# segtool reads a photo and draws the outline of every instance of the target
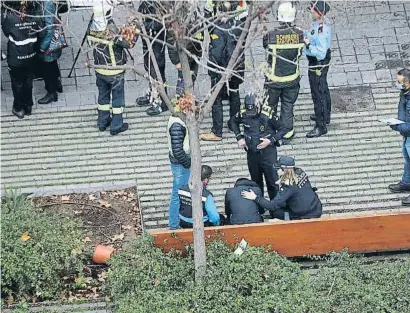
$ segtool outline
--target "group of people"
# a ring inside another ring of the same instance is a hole
[[[34,77],[43,78],[45,83],[46,95],[37,101],[40,104],[47,104],[58,100],[58,94],[63,92],[60,70],[57,62],[62,53],[62,49],[50,49],[55,33],[59,18],[58,13],[59,8],[56,2],[51,0],[41,1],[7,1],[3,2],[1,10],[1,26],[4,34],[8,40],[6,57],[11,81],[13,96],[13,102],[12,113],[20,119],[24,118],[25,115],[31,115],[34,103],[32,94],[33,82]]]

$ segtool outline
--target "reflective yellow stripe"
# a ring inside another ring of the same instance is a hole
[[[118,108],[112,108],[112,113],[115,114],[122,114],[124,110],[124,108],[122,107]]]
[[[273,50],[272,51],[272,64],[270,72],[269,70],[265,71],[265,76],[270,80],[273,82],[290,82],[296,79],[300,76],[299,63],[299,59],[301,55],[301,49],[299,49],[303,47],[303,44],[297,44],[281,45],[271,44],[273,45],[269,45],[269,49]],[[277,49],[296,49],[294,48],[299,48],[298,53],[296,60],[296,71],[294,74],[286,76],[277,76],[274,74],[276,65],[276,61]]]
[[[204,37],[202,33],[197,33],[197,35],[196,33],[194,37],[199,40],[203,40]]]
[[[215,34],[211,34],[210,37],[212,40],[215,40],[219,38],[219,36]]]
[[[241,115],[245,114],[246,112],[245,104],[244,106],[243,103],[240,107],[240,111]]]
[[[294,134],[294,129],[293,129],[287,133],[282,137],[286,139],[287,139],[291,138]]]
[[[106,40],[91,36],[87,36],[88,41],[91,42],[99,43],[109,45],[110,43],[110,41]]]
[[[98,104],[98,110],[103,111],[110,111],[111,107],[109,104]]]
[[[272,112],[273,111],[271,106],[267,105],[269,104],[264,104],[262,107],[262,111],[260,112],[264,115],[265,115],[271,119],[273,115]]]
[[[120,70],[104,69],[96,69],[95,71],[100,74],[103,75],[107,76],[120,74],[121,73],[125,71],[126,70]]]

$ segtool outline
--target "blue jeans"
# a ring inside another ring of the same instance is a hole
[[[189,182],[190,172],[190,168],[185,168],[181,165],[171,164],[171,170],[173,174],[174,179],[173,180],[173,185],[170,204],[169,211],[169,230],[180,229],[179,220],[179,215],[180,203],[178,194],[178,190]]]
[[[116,75],[102,75],[96,72],[96,84],[98,88],[99,92],[98,99],[99,108],[98,113],[98,127],[106,127],[110,120],[110,112],[111,94],[112,96],[112,117],[110,129],[112,131],[116,131],[122,128],[123,122],[123,117],[122,115],[125,104],[124,83],[124,72]]]
[[[404,171],[402,179],[402,183],[407,185],[409,184],[410,186],[410,139],[408,136],[403,142],[402,150],[404,161]]]

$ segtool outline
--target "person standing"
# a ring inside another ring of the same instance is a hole
[[[56,1],[49,0],[45,1],[41,1],[38,7],[37,14],[40,18],[42,22],[41,26],[42,30],[39,36],[39,51],[38,55],[40,62],[39,67],[44,78],[45,86],[47,93],[44,97],[38,100],[38,104],[47,104],[58,101],[58,97],[57,92],[62,92],[61,76],[59,66],[57,61],[60,57],[62,53],[61,49],[50,52],[47,51],[49,48],[54,35],[60,25],[58,23],[57,6]]]
[[[184,186],[189,182],[191,162],[189,140],[189,135],[187,127],[180,117],[175,114],[172,114],[169,119],[167,129],[169,156],[173,178],[173,184],[169,209],[169,229],[172,230],[180,228],[179,224],[180,202],[178,195],[178,190]]]
[[[221,72],[227,67],[242,31],[241,28],[236,26],[236,20],[232,17],[228,16],[226,17],[218,18],[212,25],[210,32],[211,44],[210,42],[209,54],[208,73],[211,79],[211,90],[218,84],[222,77]],[[244,53],[239,58],[233,74],[228,83],[228,87],[224,86],[219,93],[212,107],[212,115],[213,125],[210,133],[200,134],[200,139],[206,141],[221,141],[223,129],[223,108],[222,101],[229,93],[230,111],[230,117],[233,117],[239,110],[240,106],[239,85],[243,82],[244,70]],[[215,6],[217,12],[235,12],[236,8],[232,6],[232,3],[228,1],[220,2],[218,1]],[[231,128],[229,122],[227,127]]]
[[[242,191],[242,196],[246,199],[255,201],[261,207],[270,211],[272,218],[277,218],[282,220],[286,219],[287,212],[291,221],[292,220],[318,218],[322,216],[322,205],[320,200],[312,186],[306,173],[301,169],[295,167],[295,160],[290,157],[286,157],[282,156],[273,168],[280,170],[280,189],[275,198],[269,201],[258,195],[251,189],[250,191]]]
[[[234,188],[228,188],[225,195],[225,213],[227,216],[228,223],[233,225],[238,224],[246,224],[263,222],[262,214],[264,214],[265,210],[254,202],[244,199],[241,195],[241,191],[248,191],[252,188],[256,195],[261,196],[262,192],[259,187],[256,183],[248,179],[244,178],[241,178],[236,181]]]
[[[165,47],[166,33],[164,25],[158,20],[160,16],[161,5],[159,1],[142,1],[137,11],[143,14],[143,24],[149,36],[158,40],[151,40],[151,46],[153,55],[149,52],[149,48],[145,39],[142,40],[142,45],[144,60],[144,68],[149,74],[151,79],[158,80],[157,74],[152,59],[154,57],[158,66],[162,81],[164,85],[166,84],[165,69],[166,60],[165,59]],[[144,95],[136,99],[136,103],[141,106],[151,105],[146,111],[147,115],[158,115],[168,110],[168,108],[159,95],[154,97],[152,91],[153,86],[150,82],[149,88]],[[154,16],[156,18],[151,18],[150,16]],[[167,91],[166,86],[164,91]],[[158,94],[157,92],[153,93]]]
[[[99,131],[104,131],[110,126],[110,135],[116,135],[128,129],[128,123],[123,123],[123,113],[125,105],[124,82],[124,69],[110,69],[110,67],[115,67],[125,65],[127,61],[126,49],[132,47],[138,38],[138,33],[141,31],[135,27],[133,31],[135,34],[132,41],[128,42],[120,35],[120,31],[115,24],[113,20],[114,1],[110,0],[105,0],[100,4],[93,6],[93,20],[91,24],[89,35],[87,37],[88,41],[93,48],[94,62],[96,66],[96,83],[99,92],[98,99],[98,125]],[[111,99],[112,95],[112,105],[110,105]],[[112,117],[110,112],[112,108]]]
[[[268,97],[268,102],[262,107],[262,117],[265,125],[267,123],[272,113],[276,115],[279,101],[281,101],[281,106],[280,121],[284,134],[283,139],[290,140],[294,135],[294,105],[299,95],[300,83],[300,75],[299,62],[304,44],[303,31],[291,24],[295,21],[296,10],[291,2],[284,2],[279,5],[278,12],[278,19],[280,26],[269,32],[263,38],[263,48],[268,51],[268,64],[269,66],[265,72],[265,93]]]
[[[406,192],[410,192],[410,69],[405,68],[399,71],[397,75],[396,88],[400,90],[400,99],[398,107],[398,119],[404,123],[389,126],[394,130],[397,131],[403,136],[402,152],[404,161],[404,171],[402,179],[399,183],[389,185],[388,187],[390,191],[395,193]],[[404,206],[410,206],[410,195],[401,201]]]
[[[314,105],[314,116],[309,117],[317,123],[311,132],[306,133],[307,138],[319,137],[327,133],[327,129],[326,125],[330,123],[331,111],[331,99],[327,79],[331,55],[330,44],[331,46],[331,28],[330,21],[325,17],[330,8],[327,1],[313,1],[310,8],[313,19],[312,27],[306,34],[304,51],[308,59],[309,63],[308,75],[312,98]]]
[[[1,18],[1,25],[3,33],[8,40],[7,45],[7,60],[13,95],[13,102],[12,113],[20,119],[23,119],[25,115],[31,115],[33,103],[32,93],[33,85],[33,75],[36,52],[37,35],[39,28],[39,23],[38,19],[34,17],[35,11],[35,1],[7,1],[7,3],[3,3]],[[8,6],[12,10],[7,9]]]
[[[246,95],[244,105],[240,112],[229,121],[238,142],[238,147],[247,150],[247,163],[251,178],[260,188],[263,196],[264,185],[263,181],[263,177],[265,177],[268,192],[271,199],[275,197],[277,190],[276,182],[278,179],[276,171],[273,170],[273,165],[277,160],[277,151],[276,147],[280,146],[279,141],[283,134],[279,131],[280,125],[278,121],[275,117],[271,119],[265,128],[261,129],[261,116],[257,103],[255,94],[251,93]],[[240,127],[241,123],[245,129],[241,134]]]
[[[202,194],[203,216],[204,227],[211,226],[216,226],[220,225],[221,219],[216,206],[212,193],[207,190],[207,186],[212,174],[212,168],[207,165],[202,165],[201,170],[201,180],[203,185]],[[192,199],[188,183],[178,190],[178,194],[180,202],[179,216],[180,220],[180,227],[185,228],[193,228],[193,216]]]

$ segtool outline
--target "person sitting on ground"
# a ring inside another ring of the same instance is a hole
[[[244,178],[239,178],[236,182],[234,187],[227,189],[225,197],[225,212],[229,224],[246,224],[263,222],[262,215],[266,210],[253,201],[249,201],[241,197],[241,191],[249,191],[251,187],[257,196],[262,196],[262,192],[257,183],[251,180]]]
[[[203,211],[203,218],[204,226],[219,226],[221,218],[217,210],[215,202],[212,194],[206,188],[210,178],[212,174],[212,168],[206,165],[202,165],[201,172],[201,178],[203,185],[202,197]],[[192,200],[189,185],[187,184],[178,190],[178,193],[180,201],[180,215],[179,213],[180,221],[180,226],[183,228],[193,228],[193,223]]]
[[[318,218],[322,215],[322,205],[320,199],[311,185],[307,175],[301,168],[295,168],[295,160],[290,157],[282,156],[274,166],[275,169],[279,169],[279,182],[280,188],[279,192],[273,200],[269,201],[257,195],[252,189],[249,191],[242,191],[241,195],[246,199],[255,201],[260,206],[270,211],[272,218],[285,219],[285,213],[288,212],[291,220]]]

